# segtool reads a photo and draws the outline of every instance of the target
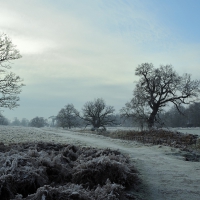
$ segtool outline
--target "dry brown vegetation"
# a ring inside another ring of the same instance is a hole
[[[70,145],[65,145],[40,142],[42,143],[34,143],[12,144],[5,146],[2,142],[0,145],[0,200],[6,200],[13,199],[18,200],[22,199],[47,200],[59,200],[63,199],[70,200],[75,199],[77,200],[110,199],[114,200],[139,199],[138,192],[139,185],[141,184],[134,167],[129,162],[128,158],[119,152],[108,149],[101,150],[93,148]]]
[[[197,147],[198,148],[200,148],[200,143],[198,137],[198,135],[190,134],[186,134],[178,132],[174,132],[162,129],[154,129],[150,130],[139,131],[131,130],[124,130],[110,131],[112,132],[107,131],[103,131],[99,130],[95,131],[81,130],[81,132],[87,132],[94,133],[106,136],[113,138],[127,140],[133,140],[138,141],[144,143],[151,143],[155,145],[166,145],[175,147],[180,148],[185,148],[193,145]]]
[[[178,132],[173,132],[161,129],[151,129],[153,130],[139,131],[117,131],[109,133],[109,136],[113,138],[118,138],[123,139],[134,140],[139,141],[143,143],[151,143],[156,145],[160,145],[162,144],[175,147],[181,148],[186,147],[191,145],[195,145],[197,141],[198,136],[191,134],[185,134]]]

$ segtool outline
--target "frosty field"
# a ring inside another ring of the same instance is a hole
[[[118,139],[114,139],[89,133],[83,133],[59,129],[49,128],[41,128],[43,129],[33,128],[18,127],[0,126],[0,142],[7,144],[18,142],[47,142],[78,145],[85,147],[109,148],[114,150],[118,150],[128,156],[133,164],[139,172],[140,176],[144,185],[144,199],[153,200],[182,200],[187,199],[196,200],[200,199],[200,162],[189,162],[185,161],[179,150],[171,147],[158,145],[143,144],[132,141],[125,141]]]

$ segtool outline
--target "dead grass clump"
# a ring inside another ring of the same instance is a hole
[[[0,152],[0,200],[17,199],[39,199],[37,200],[72,199],[121,199],[125,200],[128,195],[127,188],[130,187],[135,191],[140,183],[136,169],[129,163],[128,158],[117,151],[113,151],[109,149],[100,150],[93,148],[79,147],[72,145],[66,145],[47,143],[28,143],[24,144],[12,144],[6,147],[6,146],[1,145]]]

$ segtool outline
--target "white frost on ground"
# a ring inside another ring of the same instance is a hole
[[[40,129],[36,128],[14,127],[6,126],[0,126],[0,142],[6,143],[21,142],[30,142],[45,141],[65,143],[72,143],[76,145],[93,146],[91,147],[106,148],[117,149],[124,153],[128,154],[131,160],[139,171],[142,179],[146,186],[146,190],[148,194],[148,200],[184,200],[188,199],[193,200],[200,200],[200,162],[187,162],[180,156],[171,155],[180,151],[171,147],[144,145],[133,141],[124,141],[117,139],[113,139],[98,135],[87,133],[83,133],[51,128],[44,128]]]
[[[183,133],[192,134],[200,136],[200,128],[199,127],[196,127],[192,128],[176,128],[176,130]]]

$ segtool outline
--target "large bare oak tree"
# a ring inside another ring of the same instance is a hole
[[[99,98],[98,98],[93,101],[86,102],[84,105],[82,110],[83,114],[82,117],[79,112],[76,112],[77,116],[78,116],[85,121],[86,125],[92,125],[94,129],[96,129],[100,127],[104,127],[104,129],[106,125],[111,125],[115,123],[115,119],[113,116],[113,114],[115,110],[113,106],[108,106],[103,99]]]
[[[162,65],[158,68],[154,68],[153,64],[147,63],[143,63],[136,68],[135,74],[140,77],[133,92],[134,97],[131,102],[127,103],[125,107],[121,110],[123,114],[129,116],[133,115],[136,117],[142,116],[145,117],[149,128],[153,127],[156,120],[156,116],[162,109],[164,107],[170,102],[175,105],[178,110],[181,104],[188,104],[197,100],[200,90],[200,80],[191,80],[191,75],[185,74],[181,76],[176,73],[171,65]]]
[[[1,36],[0,34],[0,107],[10,108],[11,109],[20,105],[16,104],[19,100],[18,94],[21,92],[21,89],[24,84],[22,84],[22,79],[18,76],[16,76],[13,72],[9,72],[8,69],[10,69],[10,61],[21,58],[21,56],[18,50],[16,49],[11,40],[6,34],[2,34]]]

